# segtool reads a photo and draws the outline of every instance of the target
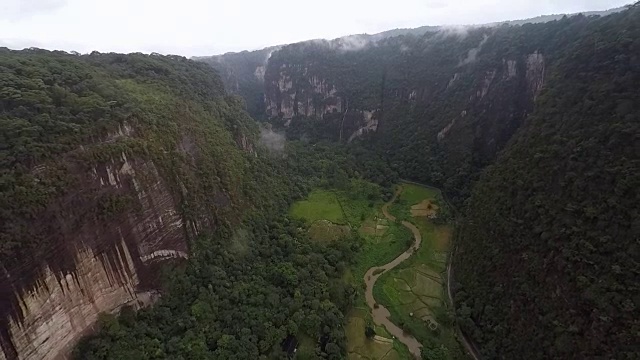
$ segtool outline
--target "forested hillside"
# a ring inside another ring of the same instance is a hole
[[[220,80],[209,67],[177,56],[104,54],[78,55],[34,49],[19,51],[0,49],[0,259],[3,268],[0,274],[0,344],[6,358],[44,358],[63,354],[102,311],[110,311],[127,302],[135,303],[156,285],[155,260],[161,253],[174,257],[186,257],[196,236],[239,222],[240,215],[256,204],[260,197],[251,186],[257,167],[253,147],[258,139],[258,127],[243,111],[241,99],[227,96]]]
[[[637,5],[605,17],[579,15],[544,23],[474,28],[461,31],[443,29],[355,43],[342,39],[306,42],[284,46],[269,57],[264,77],[265,111],[273,125],[284,128],[290,138],[314,142],[322,138],[372,149],[385,158],[402,177],[441,186],[467,217],[460,232],[454,266],[458,320],[464,331],[476,340],[485,358],[635,358],[640,351],[637,346],[638,269],[640,228],[637,223],[639,138],[638,82],[640,74],[640,12]]]
[[[185,204],[189,204],[188,221],[214,223],[226,214],[202,211],[212,199],[203,197],[204,191],[238,199],[235,208],[229,208],[227,214],[238,213],[242,190],[234,180],[244,177],[243,151],[236,142],[241,143],[242,138],[256,138],[257,127],[242,110],[240,100],[226,96],[220,80],[206,67],[183,58],[141,55],[99,54],[80,56],[34,49],[19,52],[0,49],[2,104],[1,111],[2,133],[0,165],[3,173],[1,186],[2,236],[0,252],[7,267],[18,258],[21,262],[38,257],[47,251],[47,243],[56,239],[49,233],[37,234],[32,221],[46,211],[52,201],[83,185],[85,172],[97,171],[95,166],[119,157],[153,161],[178,198],[182,185]],[[95,217],[107,217],[135,205],[130,197],[134,193],[103,194],[87,191],[73,200],[79,203],[98,200]]]
[[[490,167],[474,189],[454,266],[456,277],[463,286],[456,296],[461,326],[479,342],[485,358],[599,358],[636,359],[640,353],[638,346],[640,291],[638,280],[640,273],[640,192],[640,7],[630,11],[591,22],[579,30],[576,41],[570,43],[551,70],[547,84],[537,103],[536,109],[494,166]]]
[[[288,206],[314,186],[340,189],[349,183],[349,177],[371,176],[384,183],[393,183],[397,178],[383,162],[371,162],[364,168],[357,166],[360,154],[337,147],[318,145],[312,149],[291,143],[285,154],[265,155],[260,148],[255,177],[245,184],[259,197],[255,209],[244,213],[242,224],[232,227],[222,227],[213,234],[200,237],[193,248],[193,257],[184,271],[175,271],[167,280],[167,290],[157,306],[134,313],[127,310],[118,317],[106,316],[100,320],[100,333],[83,340],[75,351],[77,359],[189,359],[193,358],[240,359],[285,358],[285,341],[288,337],[312,339],[310,353],[301,358],[341,359],[345,354],[344,314],[351,306],[357,290],[342,279],[343,272],[352,261],[361,243],[352,233],[342,240],[326,244],[310,241],[305,223],[285,216]]]
[[[353,290],[339,278],[359,243],[348,239],[329,246],[310,243],[302,225],[285,217],[290,203],[306,194],[312,186],[347,187],[350,178],[367,178],[390,187],[398,177],[386,164],[365,150],[318,144],[312,148],[291,144],[285,150],[283,137],[262,128],[245,114],[242,99],[227,95],[218,76],[208,66],[178,56],[102,54],[80,55],[34,49],[19,51],[0,50],[2,103],[0,108],[1,142],[1,291],[0,345],[4,359],[66,357],[71,347],[101,313],[116,311],[122,306],[122,316],[100,315],[99,333],[83,342],[76,352],[80,359],[223,358],[253,359],[282,354],[281,344],[289,335],[317,339],[318,353],[336,359],[344,353],[343,312],[349,307]],[[133,311],[160,287],[163,294],[160,304],[137,314]],[[161,272],[157,265],[165,257],[191,257]]]
[[[264,96],[264,75],[267,62],[270,56],[273,52],[278,50],[278,47],[271,47],[260,50],[250,52],[246,51],[238,53],[231,53],[219,56],[205,57],[197,57],[193,59],[199,61],[209,64],[217,70],[228,92],[242,96],[245,101],[248,113],[255,119],[263,119],[265,115]]]
[[[483,168],[491,163],[534,108],[534,102],[546,82],[555,63],[565,57],[572,44],[584,38],[597,18],[576,16],[548,23],[473,29],[465,33],[429,32],[422,36],[398,36],[352,49],[339,42],[312,42],[289,45],[271,55],[265,77],[265,99],[276,124],[281,117],[292,137],[317,137],[345,141],[364,138],[363,143],[384,153],[394,167],[403,177],[442,186],[457,203],[468,197],[471,186]],[[605,39],[595,38],[596,46]]]
[[[365,138],[365,144],[384,152],[403,177],[440,186],[459,204],[469,196],[471,185],[485,166],[491,164],[523,121],[533,110],[535,98],[546,81],[547,70],[565,50],[597,16],[575,15],[548,22],[534,23],[542,20],[521,21],[512,27],[508,24],[465,28],[446,28],[428,27],[392,31],[370,36],[349,36],[332,40],[314,40],[258,51],[224,55],[202,60],[210,63],[225,76],[251,86],[240,86],[238,93],[244,96],[253,115],[263,118],[266,114],[272,123],[285,127],[290,138],[323,139],[350,142]],[[259,56],[263,62],[257,65],[251,60]]]
[[[634,359],[638,357],[640,249],[640,5],[606,17],[575,16],[545,23],[453,29],[424,28],[300,43],[205,59],[210,65],[177,56],[101,53],[82,55],[31,49],[16,51],[0,49],[0,359],[71,357],[79,359],[263,359],[292,357],[299,341],[298,359],[336,359],[363,354],[409,354],[408,348],[372,321],[371,312],[381,304],[393,310],[391,320],[417,343],[410,352],[431,360],[465,358],[458,326],[486,359]],[[402,254],[409,260],[382,278],[369,310],[363,297],[366,273]],[[439,186],[458,211],[436,190],[413,186],[394,188],[401,178]],[[453,256],[454,309],[446,299],[447,265]],[[427,258],[433,260],[430,285],[417,281]],[[421,225],[413,234],[400,226],[403,219]],[[405,307],[409,298],[428,307]]]

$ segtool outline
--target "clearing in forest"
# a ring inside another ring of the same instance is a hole
[[[383,217],[379,214],[377,214],[370,219],[366,219],[362,224],[360,231],[364,234],[379,237],[383,236],[386,232],[388,230],[389,226],[388,220]]]
[[[409,354],[400,344],[395,344],[390,334],[388,334],[385,328],[372,323],[368,310],[360,309],[355,308],[347,316],[345,331],[347,339],[347,359],[364,359],[395,360],[406,359]],[[372,326],[376,334],[369,338],[365,335],[367,325]]]
[[[411,215],[414,217],[427,217],[432,218],[436,216],[439,207],[429,199],[426,199],[421,202],[415,205],[411,206]]]
[[[422,236],[422,243],[418,251],[411,257],[394,269],[381,276],[374,288],[374,298],[391,312],[391,321],[400,326],[424,344],[433,344],[444,345],[452,358],[456,358],[459,353],[462,357],[463,351],[455,337],[455,330],[446,300],[445,286],[446,262],[452,235],[452,226],[435,224],[432,220],[444,204],[438,190],[431,188],[424,188],[411,184],[403,184],[404,190],[398,201],[391,209],[399,218],[403,218],[417,226]],[[434,213],[425,214],[424,209]],[[413,210],[423,210],[418,212]]]
[[[343,280],[363,290],[356,299],[354,307],[347,317],[345,327],[349,359],[383,359],[390,360],[411,358],[408,349],[398,341],[393,339],[383,327],[375,326],[376,337],[367,338],[365,334],[366,324],[373,324],[370,311],[365,302],[363,276],[370,267],[387,263],[395,258],[409,247],[413,239],[412,233],[400,224],[388,221],[380,211],[384,202],[380,194],[375,198],[369,195],[374,192],[371,187],[379,187],[373,184],[360,181],[352,187],[361,191],[349,191],[314,189],[306,199],[294,203],[289,212],[292,217],[304,220],[309,226],[310,239],[323,242],[334,241],[352,233],[359,235],[361,246],[353,265],[348,268],[344,275]]]
[[[334,224],[343,225],[347,223],[339,202],[334,192],[328,190],[316,189],[311,192],[307,199],[299,201],[293,204],[290,210],[290,215],[295,218],[303,219],[309,223],[313,223],[319,220],[326,220]]]

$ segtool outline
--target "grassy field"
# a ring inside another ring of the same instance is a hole
[[[293,204],[290,210],[290,215],[295,218],[303,219],[310,224],[320,220],[326,220],[332,223],[340,225],[346,225],[347,221],[341,208],[335,193],[332,191],[317,189],[310,193],[307,199],[299,201]]]
[[[412,221],[414,217],[412,215],[412,206],[419,209],[425,200],[431,203],[435,208],[439,208],[441,205],[437,199],[439,199],[439,191],[435,189],[423,187],[412,184],[402,183],[403,191],[395,202],[389,207],[389,212],[400,220],[405,220]]]
[[[396,216],[414,223],[422,234],[422,244],[419,250],[410,258],[396,268],[382,276],[375,285],[374,297],[390,311],[392,321],[408,331],[420,341],[428,347],[446,347],[450,359],[466,359],[465,355],[456,339],[452,316],[447,306],[445,290],[446,261],[453,230],[450,225],[436,225],[426,216],[411,216],[411,209],[413,205],[431,203],[430,211],[444,205],[440,204],[438,190],[403,183],[404,190],[398,202],[389,210]]]
[[[361,250],[352,269],[354,277],[364,286],[363,279],[365,273],[371,267],[388,263],[410,247],[413,238],[411,232],[400,224],[387,222],[383,220],[387,227],[384,231],[378,230],[377,234],[372,235],[367,233],[363,227],[360,228],[360,234],[365,240]],[[375,214],[379,219],[383,214]]]
[[[390,360],[411,358],[408,350],[404,345],[391,337],[383,327],[375,327],[377,338],[368,340],[365,335],[366,325],[372,323],[370,311],[364,300],[364,274],[370,267],[384,264],[392,260],[408,248],[413,238],[409,230],[399,224],[387,221],[379,210],[384,202],[380,199],[372,199],[354,192],[344,192],[321,189],[314,189],[306,199],[295,203],[290,210],[290,216],[305,220],[309,225],[309,233],[311,238],[318,241],[335,241],[352,231],[356,231],[362,239],[362,246],[352,266],[345,272],[344,280],[353,284],[360,290],[354,309],[348,314],[345,326],[349,359],[385,359]],[[300,350],[309,348],[310,344],[301,344]]]
[[[410,359],[411,357],[406,347],[397,341],[394,341],[391,336],[384,327],[373,324],[369,310],[365,305],[365,308],[355,308],[347,315],[347,319],[345,327],[345,332],[348,340],[347,345],[347,358],[350,359],[393,360]],[[373,339],[368,339],[365,335],[365,329],[368,324],[374,328],[376,335]]]

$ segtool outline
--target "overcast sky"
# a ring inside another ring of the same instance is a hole
[[[15,48],[35,47],[78,51],[84,53],[96,50],[103,52],[153,52],[177,54],[188,56],[217,54],[229,51],[237,51],[318,38],[334,38],[345,35],[363,33],[374,33],[390,29],[431,25],[475,24],[534,17],[540,15],[609,9],[630,3],[634,0],[366,0],[317,0],[313,1],[295,0],[0,0],[0,46]]]

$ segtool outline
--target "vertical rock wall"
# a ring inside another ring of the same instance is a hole
[[[129,159],[123,154],[117,158],[94,167],[89,171],[79,175],[82,179],[82,186],[69,192],[54,202],[34,220],[34,233],[54,239],[44,258],[37,263],[25,263],[8,268],[2,267],[0,274],[0,344],[2,348],[0,360],[65,358],[79,338],[91,330],[101,312],[111,312],[126,304],[137,306],[149,301],[148,290],[153,288],[154,277],[147,264],[160,259],[186,257],[188,250],[186,238],[187,230],[172,193],[153,162],[140,159]],[[106,196],[126,196],[134,196],[133,206],[115,214],[105,214],[100,211],[101,201]]]

